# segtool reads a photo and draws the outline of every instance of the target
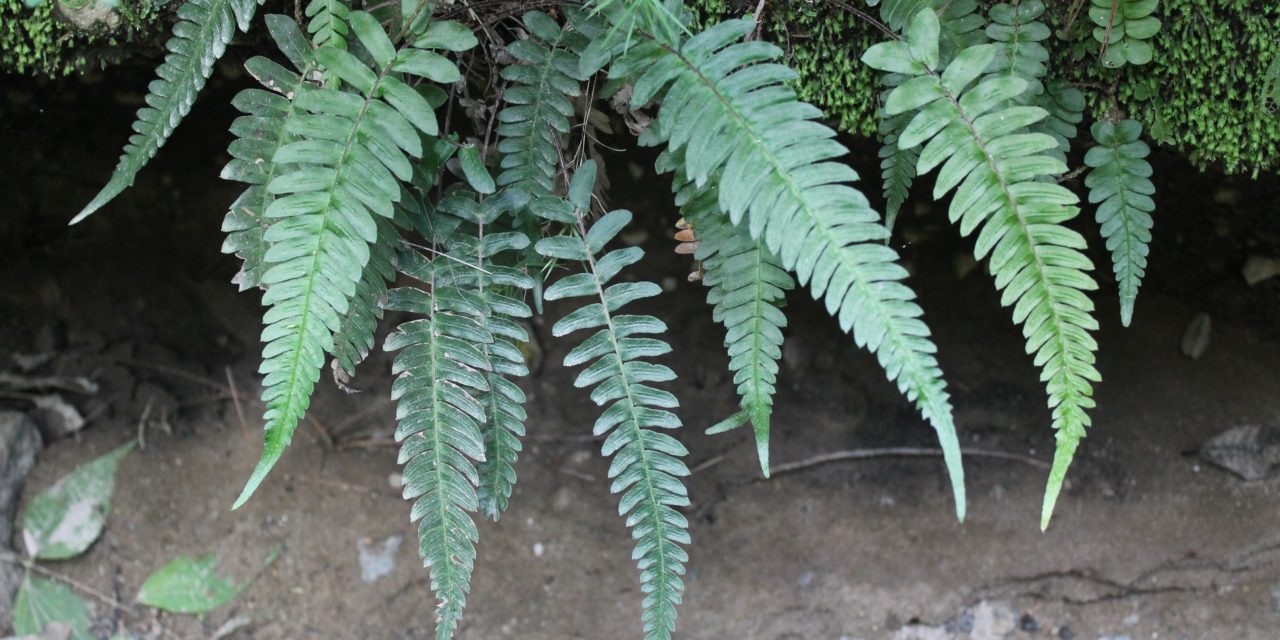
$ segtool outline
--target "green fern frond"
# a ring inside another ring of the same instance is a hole
[[[325,45],[314,52],[320,66],[340,79],[347,89],[308,87],[292,98],[298,109],[285,128],[301,139],[281,147],[272,158],[273,163],[291,165],[293,170],[273,177],[266,190],[277,198],[265,209],[270,225],[264,236],[270,246],[264,258],[271,265],[262,278],[268,288],[262,302],[272,307],[264,316],[263,401],[267,405],[263,455],[235,505],[244,504],[281,456],[307,407],[326,354],[335,352],[333,334],[339,331],[370,257],[370,244],[377,240],[376,215],[391,220],[404,183],[413,179],[410,158],[423,156],[423,135],[434,136],[438,130],[433,108],[424,96],[396,76],[406,73],[434,81],[453,82],[461,76],[453,62],[416,46],[397,50],[373,16],[355,11],[349,15],[350,24],[373,63],[373,69],[343,49]],[[424,38],[419,44],[431,45],[431,38]]]
[[[1018,77],[1026,81],[1026,91],[1014,99],[1015,104],[1030,104],[1043,94],[1045,89],[1041,79],[1046,75],[1049,52],[1042,43],[1050,37],[1051,31],[1040,19],[1046,10],[1042,0],[1023,0],[1015,4],[1001,3],[991,7],[989,11],[991,22],[986,28],[986,34],[997,47],[998,52],[989,71],[993,76]]]
[[[312,43],[317,47],[328,45],[346,49],[350,30],[347,22],[351,12],[349,0],[311,0],[305,10],[305,15],[308,19],[307,30],[311,35]]]
[[[644,252],[638,246],[601,253],[607,243],[631,221],[631,212],[620,210],[605,214],[588,229],[586,219],[596,168],[590,160],[578,168],[569,191],[572,203],[556,199],[536,208],[551,221],[572,226],[574,234],[540,239],[535,249],[546,258],[584,263],[587,271],[560,279],[545,291],[546,300],[583,297],[596,300],[571,312],[553,326],[552,334],[559,337],[583,330],[598,330],[568,353],[564,362],[567,367],[591,363],[574,381],[576,388],[595,386],[590,398],[598,405],[607,407],[592,429],[596,436],[608,435],[602,447],[602,454],[613,457],[608,474],[613,480],[610,491],[622,494],[619,510],[637,543],[633,555],[641,572],[646,639],[669,639],[675,627],[676,609],[681,600],[687,555],[681,545],[689,544],[688,520],[675,509],[691,504],[681,478],[690,474],[682,458],[688,451],[676,440],[658,430],[680,428],[681,422],[669,409],[679,405],[674,395],[649,384],[673,380],[676,374],[667,367],[641,360],[670,352],[670,346],[660,339],[642,336],[664,333],[667,326],[653,316],[617,314],[629,302],[658,295],[662,289],[651,282],[625,282],[610,284],[620,270],[640,260]]]
[[[1093,0],[1088,12],[1090,20],[1094,23],[1093,37],[1101,46],[1101,60],[1107,68],[1118,68],[1126,64],[1140,65],[1150,62],[1154,56],[1154,48],[1150,41],[1161,28],[1161,21],[1152,15],[1158,6],[1158,0]]]
[[[661,107],[655,122],[641,139],[647,144],[666,142],[673,153],[683,150],[683,171],[701,187],[718,178],[719,207],[799,277],[858,344],[874,353],[887,374],[933,426],[944,450],[959,517],[964,514],[963,475],[949,397],[934,355],[935,349],[913,292],[901,281],[908,275],[898,262],[898,254],[882,243],[889,234],[862,194],[848,184],[859,178],[849,166],[832,161],[846,153],[832,130],[816,121],[822,112],[798,99],[787,83],[795,79],[795,72],[775,62],[783,53],[777,46],[761,41],[739,42],[755,28],[747,19],[723,22],[687,40],[677,49],[654,42],[642,43],[613,65],[610,74],[636,74],[632,104],[638,107],[661,95]]]
[[[1019,77],[989,77],[970,88],[983,75],[998,53],[996,45],[980,45],[964,50],[939,74],[938,17],[931,11],[923,11],[909,24],[905,41],[882,43],[868,50],[862,60],[876,69],[915,76],[893,91],[885,108],[890,114],[919,110],[899,142],[903,147],[924,143],[917,169],[922,175],[941,165],[933,194],[937,199],[954,190],[948,213],[965,236],[980,228],[974,254],[980,260],[990,254],[990,267],[1005,306],[1014,306],[1014,322],[1019,323],[1047,387],[1058,444],[1042,511],[1042,526],[1046,528],[1073,453],[1091,421],[1085,410],[1094,406],[1091,383],[1101,379],[1094,366],[1096,343],[1089,333],[1097,328],[1092,303],[1083,292],[1097,287],[1085,272],[1093,267],[1081,251],[1086,247],[1083,237],[1063,225],[1078,214],[1077,197],[1053,180],[1041,180],[1064,173],[1066,166],[1041,152],[1057,147],[1052,136],[1028,132],[1026,127],[1047,117],[1040,107],[1008,106],[1009,101],[1026,92],[1026,81]]]
[[[499,112],[496,132],[500,138],[497,148],[502,155],[501,168],[496,180],[497,186],[509,186],[523,191],[533,198],[551,195],[556,187],[558,157],[575,112],[570,99],[581,95],[581,76],[578,69],[579,61],[576,51],[586,46],[586,39],[570,25],[562,27],[544,13],[532,10],[523,16],[523,22],[531,37],[511,42],[506,49],[517,62],[504,68],[500,75],[511,84],[502,95],[506,106]]]
[[[72,220],[71,224],[78,223],[109,202],[133,184],[136,175],[166,142],[176,127],[187,114],[212,71],[213,65],[223,54],[238,24],[241,31],[246,31],[258,5],[258,0],[188,0],[178,10],[178,19],[173,28],[174,36],[166,43],[167,55],[157,70],[158,78],[149,85],[145,101],[148,105],[139,109],[130,138],[107,184]]]
[[[380,305],[395,277],[395,255],[401,244],[401,236],[397,229],[386,218],[375,219],[377,239],[370,245],[369,256],[348,306],[348,311],[339,319],[339,328],[333,335],[334,346],[332,368],[337,379],[345,385],[345,379],[355,375],[355,368],[365,360],[375,345],[375,331],[384,314]]]
[[[524,251],[532,242],[521,232],[489,232],[490,225],[513,210],[523,208],[528,199],[521,191],[505,190],[498,195],[479,202],[465,194],[453,194],[441,202],[440,209],[474,225],[474,235],[454,241],[460,245],[453,252],[468,264],[453,281],[483,301],[483,314],[478,320],[493,333],[493,342],[478,346],[491,363],[491,370],[483,372],[489,389],[477,393],[476,398],[484,406],[486,421],[481,425],[486,456],[478,469],[480,479],[478,493],[480,510],[495,522],[506,509],[516,479],[515,464],[522,447],[520,439],[525,435],[525,395],[512,380],[529,375],[526,360],[519,346],[531,339],[520,321],[533,315],[521,298],[535,286],[534,279],[517,266],[519,258],[512,253]]]
[[[903,149],[897,144],[901,132],[911,120],[912,114],[906,113],[892,116],[881,114],[879,128],[881,139],[881,147],[879,152],[880,164],[886,205],[884,224],[888,230],[892,231],[902,206],[908,198],[911,186],[916,176],[915,166],[918,160],[919,151],[917,147]]]
[[[676,198],[682,212],[696,234],[698,246],[693,257],[701,262],[704,273],[702,283],[709,287],[708,303],[713,305],[713,319],[726,327],[725,345],[740,399],[742,412],[707,430],[709,434],[719,433],[750,422],[753,428],[759,460],[764,477],[770,476],[769,459],[770,420],[786,321],[781,308],[785,301],[785,292],[796,287],[793,279],[760,241],[752,239],[745,229],[734,226],[720,209],[714,192],[687,182]]]
[[[481,425],[486,421],[485,409],[477,394],[491,391],[485,374],[493,369],[481,346],[493,343],[493,333],[480,322],[486,313],[484,300],[466,288],[469,268],[460,267],[455,260],[440,258],[430,261],[415,251],[402,252],[399,271],[425,284],[426,290],[405,286],[389,291],[385,308],[422,316],[402,324],[385,340],[385,350],[401,352],[394,359],[392,396],[397,402],[396,440],[401,443],[399,461],[404,467],[404,499],[415,500],[410,520],[419,523],[419,552],[431,574],[431,586],[436,596],[436,637],[445,640],[451,637],[465,606],[476,555],[478,532],[470,514],[480,508],[476,488],[480,481],[475,462],[486,459]]]
[[[1091,131],[1097,144],[1086,153],[1085,164],[1092,168],[1084,181],[1089,190],[1089,203],[1098,204],[1096,218],[1112,258],[1119,291],[1122,323],[1126,328],[1130,324],[1139,287],[1147,265],[1155,205],[1152,197],[1156,189],[1150,178],[1153,171],[1147,159],[1151,149],[1140,138],[1142,130],[1141,124],[1133,120],[1124,120],[1117,123],[1103,121],[1094,124]]]
[[[1046,110],[1049,115],[1044,119],[1031,125],[1031,131],[1048,134],[1053,137],[1057,143],[1056,149],[1046,150],[1045,155],[1051,156],[1065,165],[1071,142],[1077,135],[1077,125],[1082,121],[1086,104],[1084,94],[1078,89],[1060,81],[1050,81],[1045,92],[1038,97],[1037,105]]]
[[[272,159],[281,147],[297,139],[286,128],[286,123],[295,113],[296,107],[290,98],[304,90],[305,77],[314,67],[313,51],[295,22],[282,15],[267,15],[265,20],[278,48],[287,53],[297,72],[291,71],[264,57],[255,57],[246,62],[246,70],[268,90],[246,89],[237,94],[231,103],[245,115],[233,121],[231,132],[236,138],[227,149],[233,158],[221,172],[222,179],[246,183],[250,185],[235,201],[224,218],[221,230],[227,234],[221,252],[240,256],[244,265],[232,281],[243,291],[261,286],[266,267],[264,256],[269,246],[264,237],[268,224],[264,213],[275,197],[265,187],[279,172],[287,172],[290,168],[277,165]]]

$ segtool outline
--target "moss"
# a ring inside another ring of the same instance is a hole
[[[48,0],[28,9],[20,0],[0,0],[0,70],[19,74],[56,77],[102,67],[123,57],[125,53],[140,45],[149,48],[156,35],[163,32],[157,9],[160,4],[145,0],[130,3],[122,2],[114,10],[93,0],[67,0],[62,3]]]
[[[1068,42],[1052,38],[1051,76],[1083,85],[1095,118],[1112,106],[1110,89],[1114,85],[1115,104],[1144,127],[1157,142],[1185,154],[1200,167],[1217,166],[1230,173],[1251,173],[1280,169],[1280,115],[1268,98],[1280,90],[1280,82],[1265,77],[1266,70],[1280,65],[1280,5],[1246,0],[1163,0],[1156,12],[1164,24],[1154,40],[1156,55],[1151,63],[1139,66],[1127,65],[1116,71],[1104,69],[1090,46],[1088,19],[1078,18]],[[863,51],[884,36],[839,5],[866,7],[861,0],[772,0],[766,4],[764,34],[788,50],[789,61],[801,76],[796,88],[803,97],[824,109],[844,132],[869,136],[875,134],[878,78],[858,61]],[[695,0],[690,3],[699,22],[751,13],[756,3],[737,0]],[[1057,30],[1069,3],[1051,3]]]

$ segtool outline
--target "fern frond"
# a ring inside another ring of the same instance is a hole
[[[479,321],[493,333],[493,342],[478,346],[491,363],[491,370],[483,372],[489,388],[475,395],[485,409],[486,421],[481,425],[486,456],[479,466],[479,506],[484,515],[496,521],[506,509],[516,477],[514,466],[522,447],[520,439],[525,435],[525,395],[512,380],[529,374],[521,345],[531,339],[520,321],[531,316],[532,312],[522,299],[535,285],[534,279],[517,266],[519,258],[510,254],[525,250],[532,242],[521,232],[488,232],[494,221],[525,205],[527,198],[521,191],[505,190],[498,195],[479,202],[462,194],[454,194],[442,201],[440,209],[474,225],[475,236],[455,241],[460,245],[453,252],[469,265],[453,278],[457,285],[473,293],[484,303]]]
[[[307,30],[311,35],[312,43],[317,47],[328,45],[346,49],[350,30],[347,21],[351,13],[349,0],[311,0],[305,10],[305,14],[308,19]]]
[[[376,238],[369,248],[369,258],[363,269],[361,277],[349,302],[347,312],[339,319],[339,328],[333,335],[334,346],[332,368],[336,377],[341,380],[354,376],[356,367],[365,360],[375,345],[375,332],[383,314],[381,303],[395,277],[395,254],[401,243],[401,237],[397,229],[386,218],[379,218],[375,220]]]
[[[1083,237],[1063,225],[1078,214],[1077,197],[1055,181],[1040,179],[1064,173],[1066,166],[1041,152],[1057,147],[1052,136],[1027,132],[1028,126],[1047,117],[1040,107],[1008,106],[1009,101],[1026,92],[1026,81],[1021,77],[993,76],[969,87],[982,76],[998,53],[995,45],[980,45],[964,50],[939,74],[938,17],[931,11],[921,11],[908,27],[905,41],[878,44],[867,51],[862,61],[876,69],[915,76],[894,90],[885,107],[890,114],[919,110],[899,142],[902,147],[924,143],[917,169],[922,175],[941,165],[933,194],[937,199],[954,190],[949,209],[950,218],[965,236],[980,228],[974,254],[980,260],[988,255],[1003,305],[1014,307],[1014,322],[1022,324],[1028,352],[1034,354],[1046,385],[1058,442],[1042,512],[1042,527],[1046,527],[1068,466],[1090,420],[1085,410],[1094,406],[1091,383],[1101,378],[1094,367],[1096,343],[1089,333],[1097,328],[1092,303],[1083,292],[1097,287],[1085,272],[1093,267],[1081,251],[1086,245]]]
[[[1014,103],[1023,105],[1033,103],[1046,91],[1041,80],[1046,74],[1049,52],[1042,43],[1050,37],[1052,31],[1039,19],[1045,13],[1045,4],[1040,0],[1023,0],[1015,4],[1001,3],[991,7],[989,11],[991,22],[986,28],[986,34],[997,47],[998,52],[989,71],[993,76],[1018,77],[1026,80],[1026,90],[1014,99]]]
[[[1057,143],[1057,148],[1044,151],[1045,155],[1051,156],[1065,165],[1067,161],[1067,154],[1070,150],[1070,143],[1077,135],[1077,126],[1083,119],[1083,115],[1086,104],[1084,94],[1078,89],[1060,81],[1053,81],[1048,84],[1045,92],[1038,97],[1037,105],[1046,110],[1049,115],[1044,119],[1031,125],[1031,131],[1048,134],[1053,137]]]
[[[318,64],[346,84],[347,89],[307,87],[292,98],[299,111],[287,122],[286,129],[301,138],[278,149],[271,161],[292,166],[292,170],[273,177],[266,190],[277,198],[265,209],[270,225],[264,236],[270,246],[264,257],[270,266],[262,278],[268,288],[262,302],[272,307],[264,316],[263,401],[267,405],[263,455],[235,505],[244,504],[281,456],[307,407],[326,354],[335,352],[334,333],[339,331],[370,257],[370,244],[377,240],[377,216],[391,220],[404,183],[413,178],[409,158],[423,156],[422,135],[432,136],[438,133],[434,110],[424,97],[396,76],[409,73],[434,81],[455,81],[461,75],[448,59],[413,46],[396,49],[374,17],[360,11],[349,14],[350,24],[373,63],[373,69],[343,49],[328,45],[314,51]]]
[[[523,16],[523,22],[531,37],[511,42],[507,49],[517,62],[504,68],[500,75],[511,84],[502,95],[506,106],[499,112],[496,132],[500,138],[497,148],[502,155],[501,169],[496,179],[497,186],[507,186],[522,190],[532,198],[550,195],[555,189],[559,150],[564,147],[563,140],[570,130],[574,107],[570,99],[581,95],[581,76],[578,70],[579,60],[575,51],[585,47],[585,38],[574,30],[572,24],[562,27],[542,12],[530,11]]]
[[[389,292],[385,308],[413,313],[422,317],[401,324],[386,340],[384,349],[401,352],[394,359],[392,396],[397,402],[397,427],[394,439],[401,443],[399,461],[404,467],[404,499],[415,500],[410,520],[419,523],[419,552],[430,572],[432,589],[436,595],[436,637],[442,640],[450,638],[463,612],[475,559],[478,533],[470,514],[480,508],[476,488],[480,479],[474,463],[485,459],[485,449],[480,426],[486,419],[485,407],[476,395],[490,390],[485,374],[493,369],[481,346],[493,343],[493,333],[482,324],[485,302],[465,287],[466,270],[445,257],[429,261],[417,252],[408,251],[401,254],[401,272],[424,283],[425,289],[402,287]]]
[[[745,229],[734,226],[718,206],[716,193],[689,183],[684,186],[677,198],[684,216],[697,235],[698,242],[694,257],[702,263],[704,284],[709,287],[708,303],[713,305],[713,319],[726,326],[725,343],[743,411],[708,430],[709,434],[723,432],[748,422],[752,425],[762,472],[765,477],[770,476],[769,457],[770,421],[786,320],[781,308],[785,301],[785,292],[795,287],[795,282],[761,241],[753,240]]]
[[[902,148],[897,144],[902,131],[910,121],[912,114],[905,113],[892,116],[881,114],[879,128],[881,143],[879,155],[886,206],[884,221],[886,229],[892,231],[902,206],[908,198],[911,186],[916,176],[915,166],[917,162],[919,153],[918,147]]]
[[[1141,65],[1151,61],[1154,55],[1154,49],[1150,41],[1160,29],[1162,23],[1153,14],[1158,5],[1158,0],[1092,0],[1088,15],[1094,24],[1093,37],[1101,45],[1100,53],[1103,64],[1109,68],[1118,68],[1126,64]]]
[[[246,31],[258,5],[258,0],[187,0],[178,10],[178,19],[173,28],[173,37],[166,43],[167,55],[157,70],[158,78],[149,85],[145,100],[147,106],[140,108],[132,128],[134,132],[125,146],[121,157],[108,182],[92,200],[72,219],[71,224],[78,223],[112,200],[132,184],[137,174],[165,143],[188,112],[212,71],[213,65],[223,54],[238,24],[241,31]]]
[[[297,139],[286,128],[286,123],[297,110],[291,98],[304,90],[305,77],[315,66],[310,46],[298,27],[291,19],[280,15],[269,15],[264,19],[278,48],[287,52],[297,72],[291,71],[264,57],[254,57],[245,63],[246,70],[268,90],[246,89],[237,94],[231,103],[245,115],[233,121],[231,132],[236,138],[227,149],[233,158],[220,173],[223,179],[246,183],[250,185],[233,203],[223,221],[222,230],[227,236],[222,246],[222,253],[234,253],[243,260],[243,267],[232,280],[242,291],[261,286],[266,266],[264,256],[269,246],[264,237],[268,224],[264,213],[275,197],[265,187],[279,172],[290,170],[276,164],[272,159],[281,147]]]
[[[613,457],[608,474],[613,480],[610,491],[622,494],[619,512],[626,518],[636,544],[633,556],[641,572],[646,639],[669,639],[675,627],[676,609],[681,600],[687,555],[681,546],[689,543],[688,520],[675,509],[691,504],[681,478],[690,474],[682,458],[688,451],[676,440],[658,430],[680,428],[681,422],[669,409],[679,405],[673,394],[649,385],[676,378],[668,367],[641,360],[670,352],[670,346],[660,339],[642,336],[664,333],[667,326],[653,316],[617,314],[626,303],[658,295],[662,289],[651,282],[625,282],[610,284],[621,269],[638,261],[644,253],[637,246],[601,254],[606,244],[632,220],[630,212],[619,210],[605,214],[588,229],[586,219],[595,172],[594,161],[579,166],[570,189],[571,204],[557,198],[536,209],[550,220],[572,226],[574,234],[540,239],[535,249],[546,258],[582,262],[587,271],[560,279],[545,291],[546,300],[583,297],[596,300],[568,314],[553,326],[552,334],[559,337],[583,330],[598,330],[568,353],[564,362],[567,367],[591,363],[573,382],[578,388],[593,386],[592,401],[606,408],[592,430],[596,436],[607,435],[601,453]]]
[[[1146,268],[1151,238],[1154,185],[1150,179],[1152,168],[1147,159],[1151,149],[1140,138],[1142,130],[1141,124],[1133,120],[1124,120],[1117,123],[1104,121],[1093,124],[1091,132],[1097,144],[1086,153],[1085,164],[1092,168],[1084,181],[1089,190],[1089,203],[1098,204],[1096,218],[1112,258],[1119,291],[1122,323],[1126,328],[1130,324],[1139,287]]]
[[[701,187],[718,178],[719,207],[799,277],[857,343],[875,353],[886,374],[917,407],[938,433],[952,483],[958,517],[964,517],[963,476],[949,398],[935,356],[935,348],[913,292],[901,281],[908,275],[898,262],[898,254],[882,243],[889,234],[862,194],[848,184],[859,177],[849,166],[832,161],[846,152],[832,130],[816,121],[822,112],[797,98],[787,83],[796,78],[795,72],[775,62],[783,53],[777,46],[761,41],[739,42],[755,28],[749,20],[727,21],[687,40],[677,49],[653,41],[638,45],[612,68],[610,74],[636,73],[632,104],[638,107],[661,95],[662,103],[655,123],[642,139],[647,143],[666,142],[673,153],[683,150],[683,171]]]

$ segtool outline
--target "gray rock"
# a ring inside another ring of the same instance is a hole
[[[14,530],[17,501],[24,479],[34,465],[42,444],[38,428],[26,415],[16,412],[0,412],[0,549],[11,553]],[[21,568],[9,563],[0,563],[0,628],[10,627],[14,599],[21,580]]]
[[[1200,449],[1199,454],[1206,461],[1231,472],[1246,480],[1257,480],[1267,477],[1280,463],[1280,429],[1255,425],[1242,425],[1233,427],[1214,436],[1204,443]]]

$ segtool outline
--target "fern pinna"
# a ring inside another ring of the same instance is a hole
[[[679,405],[673,394],[650,385],[676,378],[671,368],[641,360],[671,352],[669,344],[651,336],[666,332],[666,324],[651,316],[617,314],[620,308],[631,302],[659,295],[661,288],[652,282],[623,282],[610,284],[622,269],[640,260],[644,251],[635,247],[601,253],[605,247],[632,219],[630,211],[609,211],[588,228],[587,219],[597,166],[588,160],[574,174],[567,201],[556,199],[536,210],[550,221],[569,226],[570,234],[540,239],[535,249],[546,258],[583,263],[586,272],[564,277],[545,290],[546,300],[586,297],[593,301],[572,311],[553,326],[552,333],[558,337],[585,330],[596,331],[567,354],[563,363],[568,367],[591,363],[575,378],[574,387],[592,387],[591,400],[600,406],[608,405],[593,427],[593,435],[605,436],[601,453],[614,457],[607,474],[613,481],[610,491],[622,494],[618,513],[626,517],[636,543],[633,555],[641,572],[644,626],[647,638],[669,638],[675,626],[676,608],[682,598],[687,555],[682,546],[690,543],[687,519],[675,509],[691,504],[681,478],[691,473],[681,458],[688,452],[677,440],[659,430],[680,428],[682,422],[669,410]]]
[[[1078,214],[1077,196],[1055,182],[1043,180],[1067,171],[1065,165],[1042,152],[1057,148],[1057,140],[1046,134],[1030,132],[1027,127],[1047,117],[1044,108],[1010,105],[1010,101],[1027,92],[1027,81],[1017,75],[983,76],[998,53],[995,45],[976,45],[961,52],[941,70],[938,43],[940,28],[936,14],[928,10],[918,13],[906,30],[905,39],[878,44],[865,53],[863,61],[876,69],[913,76],[894,90],[885,107],[889,114],[919,110],[898,141],[903,147],[924,143],[917,169],[921,175],[941,166],[934,188],[935,199],[954,190],[948,213],[965,236],[980,228],[974,254],[979,259],[987,257],[1004,305],[1014,307],[1014,321],[1023,325],[1027,348],[1043,371],[1057,435],[1057,447],[1042,511],[1041,525],[1046,528],[1069,464],[1090,420],[1086,410],[1094,406],[1091,383],[1101,379],[1094,365],[1096,343],[1089,333],[1097,328],[1092,303],[1084,292],[1097,287],[1086,273],[1093,266],[1083,253],[1085,238],[1062,225]]]
[[[777,46],[759,41],[742,41],[755,27],[749,19],[724,22],[682,42],[649,40],[636,44],[609,70],[611,75],[634,76],[633,108],[661,97],[657,120],[641,139],[646,144],[665,143],[684,174],[698,186],[714,185],[720,210],[759,241],[819,299],[857,343],[875,353],[888,376],[932,424],[943,448],[959,518],[964,515],[963,473],[949,398],[934,354],[935,349],[913,292],[901,281],[907,276],[895,252],[882,243],[889,234],[862,194],[848,184],[859,178],[849,166],[832,161],[846,152],[832,130],[816,121],[822,112],[798,99],[786,83],[795,78],[795,72],[775,61],[784,53]]]

